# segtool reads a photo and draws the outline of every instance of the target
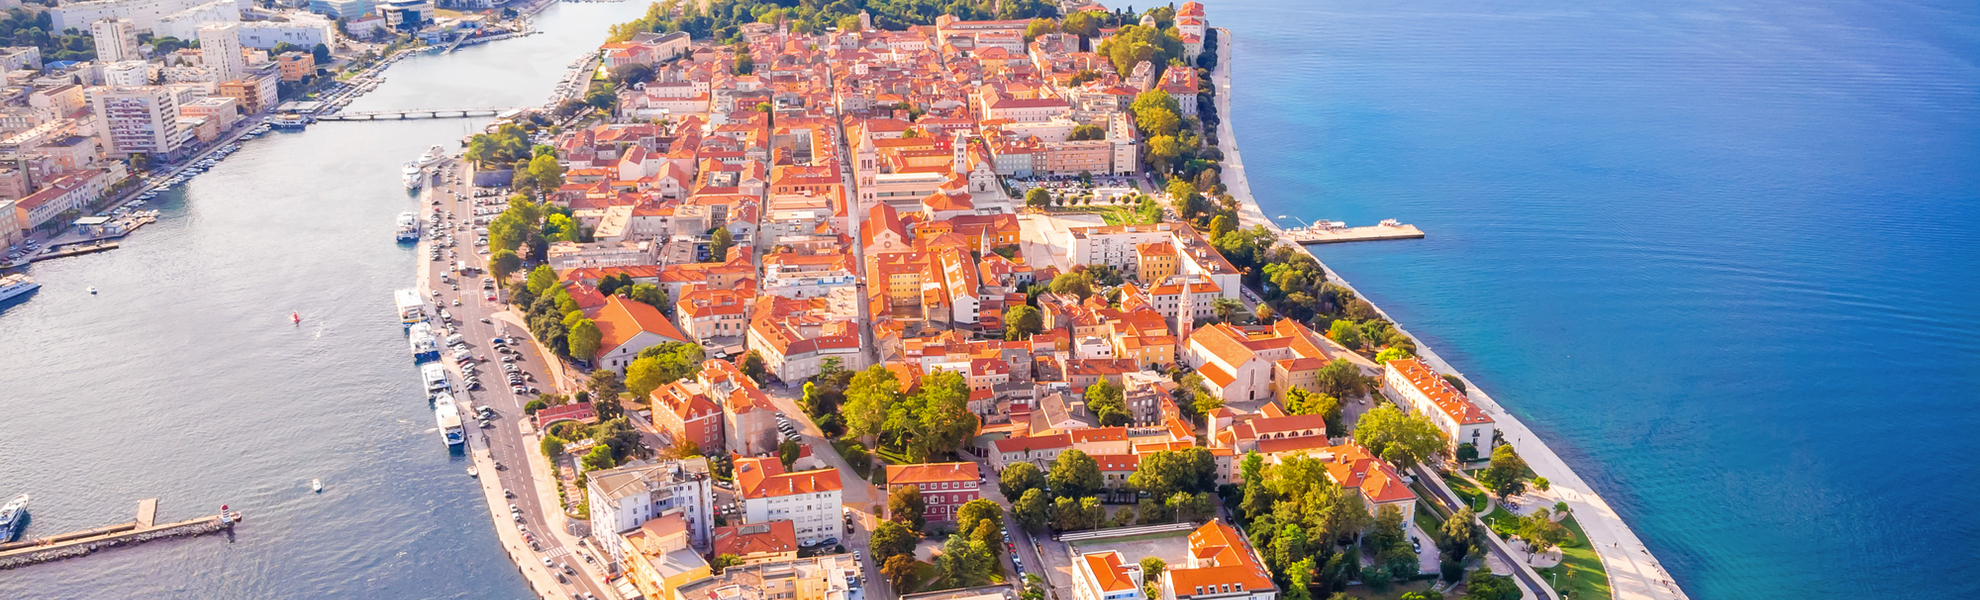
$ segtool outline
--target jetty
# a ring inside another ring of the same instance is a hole
[[[369,111],[327,114],[314,117],[318,121],[357,121],[466,118],[482,116],[498,116],[502,113],[514,109],[494,108],[467,108],[465,109],[433,109]]]
[[[224,505],[221,513],[183,521],[161,524],[155,522],[158,499],[154,498],[140,501],[135,518],[129,522],[29,540],[0,544],[0,570],[16,568],[33,564],[86,555],[101,549],[167,538],[200,535],[231,530],[242,518],[238,511],[228,511]]]
[[[1424,238],[1425,234],[1414,225],[1399,223],[1391,218],[1373,226],[1353,227],[1346,227],[1344,223],[1336,222],[1322,222],[1309,227],[1285,230],[1283,234],[1285,238],[1298,244],[1306,245]]]
[[[45,253],[32,256],[33,262],[100,252],[118,248],[120,244],[114,241],[102,240],[93,242],[76,244],[70,244],[58,247],[52,247]]]

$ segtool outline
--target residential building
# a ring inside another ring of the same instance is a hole
[[[952,521],[963,504],[980,497],[979,489],[980,479],[978,465],[973,462],[954,463],[887,465],[886,478],[889,494],[902,487],[913,486],[919,489],[925,506],[923,517],[930,523]]]
[[[647,597],[671,600],[853,600],[859,596],[850,580],[856,580],[860,570],[850,554],[836,554],[800,559],[729,567],[718,575],[680,586],[673,595]]]
[[[1143,585],[1144,575],[1138,561],[1125,560],[1118,550],[1080,555],[1073,563],[1074,600],[1146,600]]]
[[[17,228],[24,230],[30,230],[49,225],[68,211],[83,212],[92,204],[100,200],[109,183],[106,172],[99,170],[89,170],[61,176],[49,181],[39,190],[13,202],[13,219]]]
[[[788,520],[779,520],[766,523],[719,527],[714,530],[712,546],[710,552],[714,556],[731,555],[738,557],[747,565],[794,560],[798,557],[798,543],[793,522]]]
[[[840,472],[833,468],[787,473],[777,458],[737,458],[734,467],[737,488],[742,498],[744,523],[766,523],[778,520],[792,521],[801,545],[841,538],[843,505]]]
[[[610,368],[623,374],[626,367],[646,348],[670,342],[688,342],[687,338],[657,309],[644,303],[615,296],[606,299],[606,304],[592,319],[602,334],[598,353],[594,360],[594,365],[601,368]]]
[[[647,521],[633,530],[613,535],[617,543],[603,544],[614,548],[611,552],[623,567],[629,581],[647,598],[669,598],[678,589],[693,582],[705,580],[711,576],[710,566],[703,557],[689,546],[689,528],[678,512],[668,512],[662,516]]]
[[[1404,529],[1408,530],[1414,522],[1416,496],[1399,473],[1386,461],[1374,456],[1366,447],[1351,443],[1327,448],[1316,454],[1325,464],[1330,479],[1342,487],[1359,491],[1366,509],[1373,515],[1384,506],[1394,506],[1404,519]]]
[[[659,462],[634,461],[615,468],[587,473],[586,498],[589,508],[589,525],[595,536],[629,531],[670,511],[679,511],[693,545],[705,548],[709,542],[714,514],[714,503],[707,459],[699,457]],[[614,553],[614,559],[624,559],[613,546],[601,544]]]
[[[347,19],[356,20],[365,15],[373,12],[376,2],[372,0],[309,0],[308,11],[334,19]]]
[[[204,3],[211,0],[96,0],[84,2],[69,2],[54,6],[51,10],[51,32],[59,32],[70,28],[93,29],[93,23],[109,18],[131,20],[134,32],[151,32],[161,19]]]
[[[276,57],[282,82],[300,82],[315,76],[315,64],[313,54],[297,51],[291,51]]]
[[[138,41],[136,25],[131,20],[115,17],[108,17],[91,23],[90,27],[95,44],[98,61],[108,63],[130,60],[143,60],[142,50]]]
[[[308,13],[285,15],[285,20],[249,21],[241,22],[238,27],[239,39],[242,46],[265,50],[274,48],[278,44],[287,43],[306,48],[312,48],[319,44],[334,45],[336,41],[334,17],[326,17]]]
[[[91,88],[90,93],[93,109],[97,116],[98,133],[105,152],[118,157],[140,154],[159,156],[172,156],[193,139],[195,132],[181,127],[177,95],[169,88],[161,86]]]
[[[704,387],[697,381],[678,380],[651,392],[653,426],[669,437],[674,445],[692,444],[692,448],[708,451],[727,447],[724,432],[724,412],[721,406],[709,397]]]
[[[1460,445],[1469,444],[1475,448],[1479,457],[1489,456],[1496,443],[1496,425],[1494,421],[1432,368],[1418,359],[1409,358],[1390,361],[1385,365],[1382,392],[1416,414],[1423,415],[1443,430],[1453,451]]]
[[[222,22],[202,24],[197,31],[197,36],[201,46],[200,51],[201,63],[215,82],[227,82],[242,78],[247,72],[239,35],[239,24]]]
[[[1190,560],[1180,565],[1170,564],[1160,577],[1164,600],[1276,600],[1278,592],[1262,559],[1244,536],[1220,519],[1214,519],[1189,535]]]

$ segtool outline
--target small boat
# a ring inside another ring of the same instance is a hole
[[[478,471],[475,467],[469,466],[466,471],[468,475],[473,478],[478,478]]]
[[[10,542],[19,534],[25,523],[27,514],[26,506],[30,498],[27,494],[22,494],[4,506],[0,506],[0,543]]]
[[[312,479],[311,484],[312,488],[315,493],[321,493],[323,490],[323,486],[320,479]]]
[[[292,311],[291,319],[292,317],[292,323],[299,324],[301,319],[298,312]]]
[[[98,293],[96,288],[92,286],[87,288],[87,292],[92,295],[96,295]]]

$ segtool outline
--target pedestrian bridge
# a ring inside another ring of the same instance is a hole
[[[314,116],[315,121],[364,121],[385,120],[442,119],[496,116],[516,110],[511,108],[458,108],[456,109],[428,109],[343,112]]]

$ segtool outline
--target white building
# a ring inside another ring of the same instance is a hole
[[[136,26],[131,20],[119,18],[105,18],[92,23],[91,28],[97,54],[97,59],[102,62],[116,62],[130,60],[139,60],[143,59],[137,36]]]
[[[839,471],[831,468],[785,474],[781,461],[775,458],[742,458],[735,461],[734,472],[738,489],[743,499],[744,522],[754,524],[782,520],[792,520],[801,544],[809,545],[828,539],[842,539],[842,483]]]
[[[1496,430],[1495,422],[1432,368],[1415,358],[1392,360],[1386,363],[1382,392],[1408,407],[1411,412],[1425,416],[1447,434],[1452,451],[1462,444],[1472,444],[1480,457],[1489,456],[1494,445]]]
[[[210,0],[159,19],[152,29],[155,36],[168,36],[183,39],[191,39],[197,36],[200,29],[206,26],[219,23],[234,23],[240,21],[240,7],[234,0]]]
[[[153,32],[160,19],[210,1],[206,0],[98,0],[85,2],[64,3],[51,9],[52,31],[60,31],[70,28],[90,28],[91,24],[106,18],[118,18],[130,20],[137,32]]]
[[[299,13],[286,16],[286,21],[264,21],[242,22],[239,29],[239,38],[241,45],[249,48],[270,49],[283,42],[306,48],[312,48],[318,44],[331,44],[334,40],[335,25],[333,21],[312,13]]]
[[[98,87],[90,90],[92,108],[98,119],[98,133],[106,153],[122,157],[133,154],[166,155],[177,151],[192,139],[195,132],[178,127],[179,109],[176,91],[162,86],[139,86],[135,87]]]
[[[1118,551],[1080,555],[1074,562],[1074,599],[1079,600],[1146,600],[1143,590],[1144,574],[1138,562],[1126,561]]]
[[[103,80],[106,86],[125,87],[145,86],[151,84],[150,65],[144,60],[127,60],[106,64],[103,68]]]
[[[241,78],[247,71],[241,48],[238,23],[212,23],[198,27],[198,36],[201,46],[201,61],[214,82],[226,82]]]
[[[705,549],[711,539],[714,503],[708,464],[704,457],[652,463],[636,461],[623,466],[589,473],[586,488],[591,530],[595,536],[606,536],[631,530],[669,510],[678,509],[687,523],[695,546]],[[618,560],[616,544],[600,544],[608,547]]]

